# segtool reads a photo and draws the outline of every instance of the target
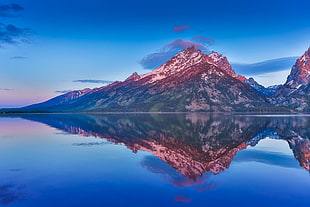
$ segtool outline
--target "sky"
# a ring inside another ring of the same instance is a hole
[[[123,80],[134,72],[141,74],[147,73],[167,60],[175,54],[188,46],[194,45],[205,53],[215,51],[225,55],[234,66],[236,71],[247,77],[253,76],[257,81],[266,86],[285,82],[295,58],[302,55],[310,45],[310,2],[306,0],[264,0],[256,1],[234,0],[211,1],[207,0],[178,1],[160,0],[155,1],[135,0],[90,0],[86,1],[78,0],[68,0],[64,1],[48,0],[41,1],[33,0],[0,0],[0,107],[18,107],[43,101],[71,90],[99,87],[116,80]],[[249,64],[253,69],[249,72],[243,68]],[[266,68],[255,67],[267,62]],[[282,65],[279,68],[279,58]]]

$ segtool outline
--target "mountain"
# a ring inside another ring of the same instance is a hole
[[[252,78],[247,79],[243,76],[238,74],[233,70],[226,57],[213,51],[208,55],[203,53],[192,46],[182,51],[161,66],[150,72],[142,75],[134,73],[123,81],[117,81],[101,88],[79,90],[70,92],[54,98],[42,103],[32,105],[18,109],[9,110],[7,111],[32,112],[135,112],[181,112],[196,111],[219,112],[305,112],[310,111],[310,48],[306,51],[304,55],[297,60],[290,73],[284,85],[277,85],[266,88],[259,84]]]
[[[273,107],[266,100],[265,96],[255,92],[244,82],[246,78],[240,75],[236,74],[228,62],[227,58],[215,52],[207,55],[198,50],[193,47],[189,47],[176,55],[164,64],[156,69],[146,74],[142,75],[134,73],[124,81],[118,81],[103,87],[88,91],[79,97],[73,98],[65,98],[71,94],[64,94],[61,98],[57,97],[44,103],[30,106],[19,109],[25,111],[37,111],[58,112],[81,111],[118,112],[135,111],[236,111],[241,111],[258,110],[265,107]],[[57,102],[58,99],[62,101]]]
[[[261,85],[257,82],[252,78],[252,77],[248,79],[243,82],[248,85],[256,92],[263,95],[267,96],[271,96],[275,94],[276,92],[282,85],[275,85],[267,87],[267,88]]]
[[[291,72],[287,79],[286,83],[281,87],[279,88],[272,99],[271,103],[272,103],[278,106],[282,106],[289,107],[297,111],[310,111],[310,60],[310,46],[307,51],[298,59],[295,64],[292,68]]]

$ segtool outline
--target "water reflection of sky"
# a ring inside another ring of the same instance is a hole
[[[0,118],[0,205],[29,207],[44,206],[172,206],[260,206],[308,206],[310,180],[309,173],[298,164],[286,140],[263,139],[254,147],[249,146],[245,149],[238,151],[229,168],[215,175],[210,172],[205,173],[194,180],[182,175],[167,163],[156,157],[152,153],[139,150],[137,153],[133,153],[123,144],[115,144],[99,138],[91,137],[85,137],[75,134],[61,133],[62,131],[39,123],[17,118]]]

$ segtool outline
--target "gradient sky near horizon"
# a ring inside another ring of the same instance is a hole
[[[254,1],[236,0],[208,1],[210,0],[175,1],[163,0],[151,1],[133,0],[129,1],[123,0],[116,1],[110,0],[68,0],[64,1],[46,0],[42,1],[32,0],[1,0],[0,8],[0,107],[16,107],[44,101],[67,91],[78,89],[98,87],[115,80],[123,80],[134,72],[141,74],[149,72],[151,67],[189,44],[201,45],[207,51],[214,50],[228,57],[229,61],[235,63],[255,63],[278,58],[301,56],[310,45],[310,2],[306,0],[266,0]],[[269,85],[283,83],[289,72],[289,67],[274,71],[271,66],[270,71],[256,71],[251,75],[264,85]]]

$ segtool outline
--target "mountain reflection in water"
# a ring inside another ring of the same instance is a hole
[[[159,173],[163,175],[166,180],[179,187],[196,184],[204,183],[207,176],[220,173],[229,167],[237,152],[250,146],[254,146],[261,140],[267,137],[273,139],[282,139],[287,141],[300,165],[308,171],[310,171],[310,138],[309,117],[263,117],[200,113],[193,113],[189,114],[43,114],[21,115],[22,118],[43,123],[71,134],[76,134],[84,136],[93,136],[103,138],[110,142],[123,144],[134,153],[140,150],[146,151],[151,153],[172,167],[180,174],[188,178],[180,177],[174,172],[170,172],[162,166],[156,165],[156,161],[151,157],[146,157],[141,163],[143,167],[154,173]],[[281,155],[274,161],[281,166]],[[266,155],[265,163],[272,162],[268,160],[268,155]],[[211,184],[201,188],[213,188]],[[253,154],[253,161],[257,159]],[[263,155],[258,159],[264,159]]]

